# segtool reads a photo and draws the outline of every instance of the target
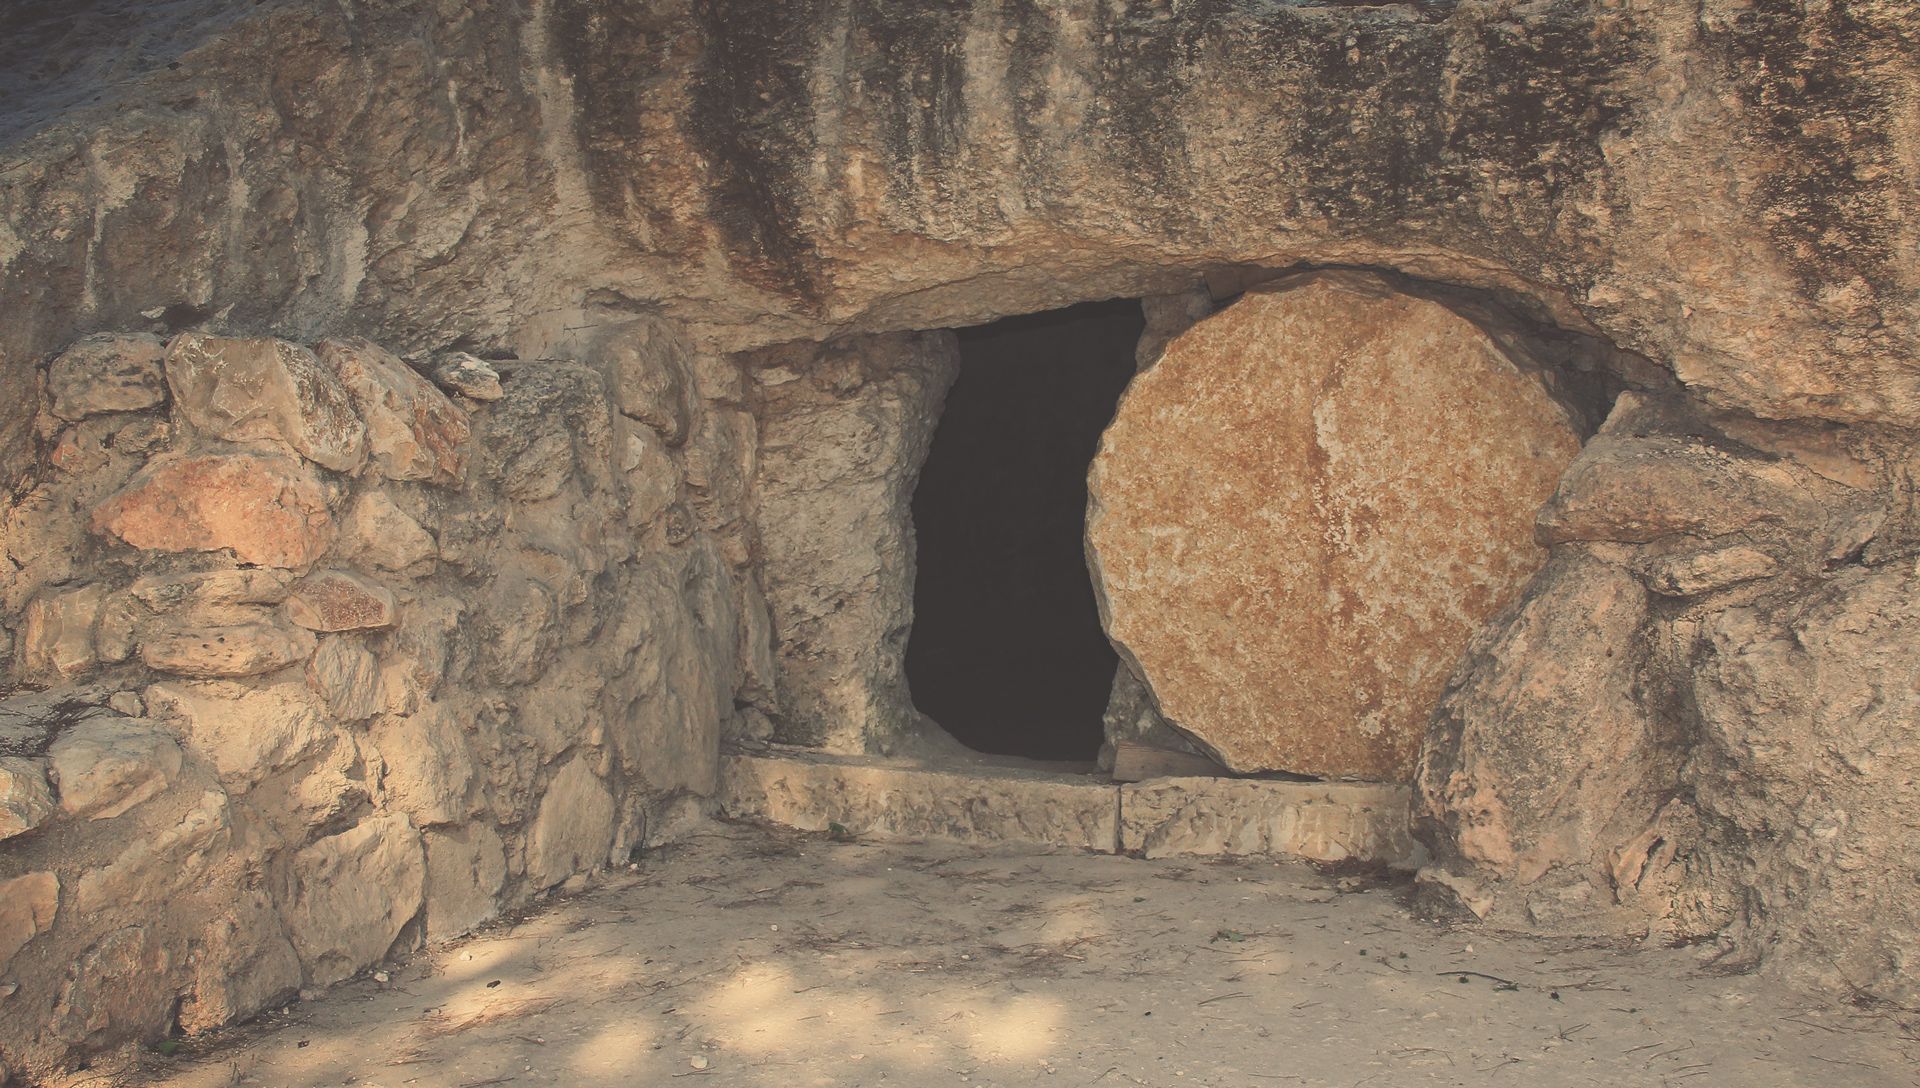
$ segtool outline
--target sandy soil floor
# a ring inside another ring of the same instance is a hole
[[[1508,937],[1415,919],[1397,891],[1294,864],[1153,861],[1012,848],[883,845],[721,826],[571,898],[452,946],[444,946],[217,1039],[190,1041],[173,1055],[143,1054],[134,1070],[91,1082],[195,1088],[235,1085],[478,1088],[493,1085],[984,1086],[988,1085],[1565,1086],[1884,1086],[1920,1084],[1920,1030],[1885,1011],[1829,1005],[1752,979],[1713,974],[1707,948],[1646,948]]]

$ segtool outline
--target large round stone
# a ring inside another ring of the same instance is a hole
[[[1134,380],[1106,434],[1092,471],[1088,548],[1108,633],[1148,681],[1166,717],[1233,769],[1381,780],[1411,779],[1426,719],[1476,627],[1515,598],[1545,557],[1533,540],[1534,517],[1581,443],[1565,411],[1479,328],[1441,305],[1396,292],[1373,276],[1329,272],[1254,291],[1172,341],[1157,364]]]

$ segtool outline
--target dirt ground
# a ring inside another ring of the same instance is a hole
[[[70,1082],[200,1088],[235,1085],[472,1088],[494,1085],[984,1086],[989,1085],[1564,1086],[1900,1086],[1920,1084],[1920,1029],[1885,1011],[1838,1006],[1710,969],[1711,948],[1649,948],[1511,937],[1416,919],[1397,890],[1291,863],[1153,861],[1022,848],[877,844],[720,825],[584,892],[454,945],[441,947],[219,1038],[190,1041],[169,1057],[151,1051],[117,1075],[98,1068]]]

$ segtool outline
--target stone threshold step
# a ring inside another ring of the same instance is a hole
[[[1361,860],[1412,871],[1425,861],[1424,851],[1408,832],[1409,789],[1398,785],[1188,777],[1119,784],[1101,777],[988,767],[947,768],[904,760],[788,751],[775,755],[729,755],[722,759],[718,801],[723,815],[819,832],[836,823],[856,836],[893,841],[939,840],[1060,846],[1105,853],[1136,853],[1145,856],[1269,856],[1324,861]]]

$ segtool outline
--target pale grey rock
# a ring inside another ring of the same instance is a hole
[[[607,865],[614,834],[614,803],[612,795],[583,755],[569,760],[547,784],[536,815],[527,830],[525,873],[535,891],[551,887],[578,873],[599,869]]]
[[[487,403],[500,400],[504,393],[498,372],[486,362],[468,353],[456,352],[447,354],[436,361],[433,371],[434,381],[447,391],[461,395],[478,402]]]
[[[87,716],[61,732],[49,750],[49,765],[63,811],[70,816],[99,820],[112,819],[161,794],[182,771],[182,752],[173,738],[146,720],[125,718],[105,711]]]
[[[237,339],[186,333],[169,342],[166,355],[166,375],[178,415],[201,433],[227,441],[280,441],[322,467],[342,472],[355,472],[366,459],[366,429],[340,380],[305,347],[267,338]]]
[[[72,890],[72,906],[76,914],[91,919],[112,920],[129,904],[148,902],[173,902],[207,893],[214,868],[232,842],[231,814],[227,795],[218,789],[204,791],[175,819],[163,818],[147,822],[139,834],[116,844],[120,849],[102,864],[84,870]]]
[[[36,829],[59,810],[47,775],[46,760],[15,756],[0,756],[0,842]]]
[[[167,681],[148,686],[145,695],[150,712],[172,724],[188,746],[214,767],[224,785],[237,791],[251,788],[272,773],[289,768],[322,752],[335,735],[324,705],[301,680],[288,678],[262,684],[246,684],[230,681]]]
[[[130,584],[127,592],[154,611],[177,613],[186,622],[215,625],[257,618],[262,608],[284,601],[293,577],[285,570],[251,567],[200,572],[142,575]]]
[[[483,824],[474,823],[427,830],[425,834],[426,864],[426,900],[425,929],[428,940],[439,941],[464,935],[497,914],[497,897],[507,876],[503,843],[499,835]]]
[[[305,970],[308,985],[328,986],[384,958],[408,922],[420,911],[424,896],[425,864],[420,836],[404,815],[391,814],[367,818],[347,831],[319,840],[294,856],[291,868],[292,892],[283,910],[289,935]]]
[[[322,639],[307,665],[306,676],[310,687],[323,698],[334,717],[343,722],[359,722],[373,717],[385,704],[381,683],[379,661],[358,638],[344,635]]]
[[[53,413],[63,419],[78,420],[101,413],[139,411],[162,404],[167,394],[162,368],[165,345],[157,336],[107,333],[82,338],[54,359],[49,367],[47,381]]]

